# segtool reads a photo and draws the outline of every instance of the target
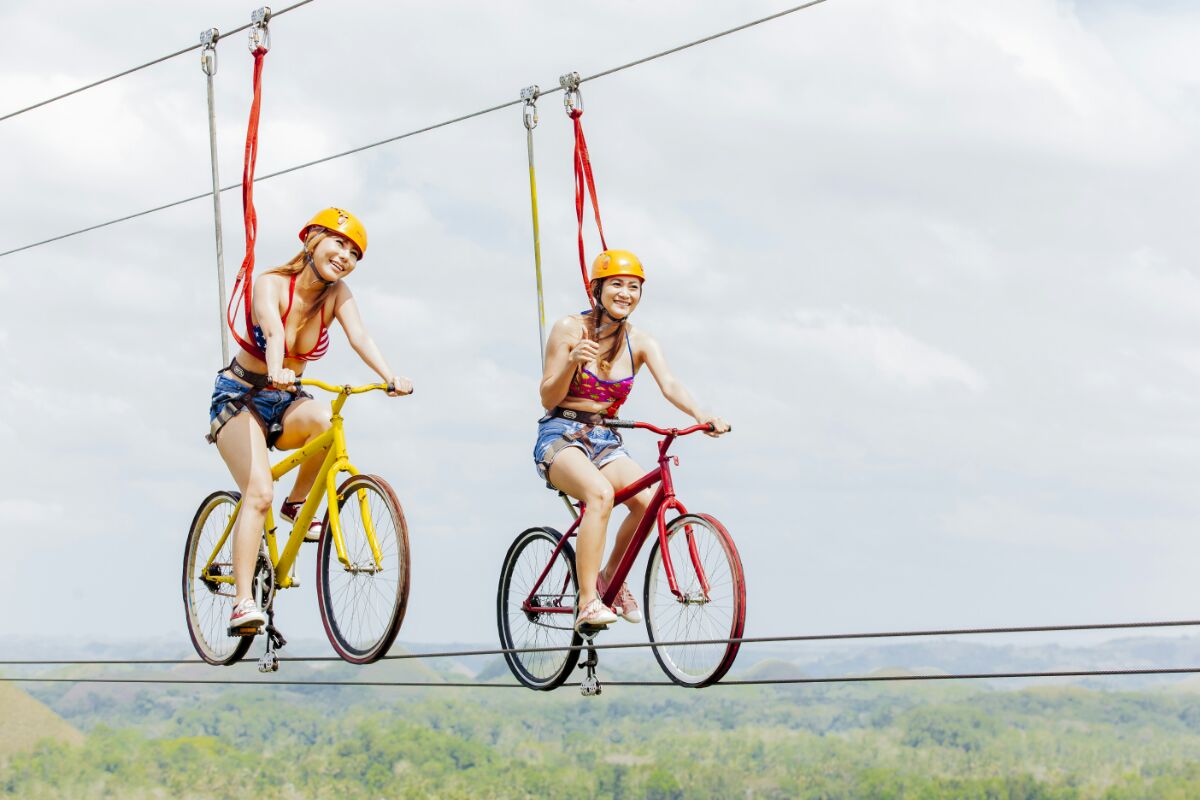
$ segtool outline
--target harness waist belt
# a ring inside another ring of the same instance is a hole
[[[268,375],[257,373],[247,370],[234,358],[231,362],[228,368],[235,376],[249,384],[256,389],[263,389],[267,387],[269,383]]]
[[[549,414],[554,417],[578,422],[589,425],[607,425],[615,419],[599,413],[582,411],[560,407],[556,407]]]

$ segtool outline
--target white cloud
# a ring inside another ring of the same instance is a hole
[[[63,506],[56,502],[42,502],[26,499],[10,499],[0,498],[0,519],[4,520],[5,531],[10,536],[18,536],[20,528],[30,527],[42,530],[56,526],[62,521],[65,515]]]
[[[1200,21],[1195,10],[1021,0],[985,5],[830,3],[586,85],[586,124],[609,241],[638,251],[652,272],[636,322],[655,334],[692,392],[736,423],[733,437],[685,444],[687,501],[727,516],[748,563],[758,632],[787,628],[778,611],[796,591],[777,554],[803,550],[833,566],[856,565],[879,587],[903,580],[972,590],[981,566],[1006,557],[1016,570],[1041,543],[1049,543],[1045,594],[962,596],[961,613],[1032,614],[1088,583],[1054,558],[1140,529],[1182,531],[1199,515],[1193,486],[1200,471],[1200,290],[1194,269],[1192,192],[1200,173],[1193,59]],[[528,453],[539,408],[525,131],[514,108],[261,183],[259,264],[279,263],[295,252],[298,224],[327,203],[360,211],[371,232],[371,252],[351,281],[375,339],[418,392],[402,402],[366,395],[348,407],[354,461],[393,480],[410,516],[417,582],[403,637],[490,638],[495,569],[512,534],[530,524],[560,521],[561,508],[534,476]],[[65,484],[100,534],[120,536],[172,599],[182,533],[201,496],[231,482],[215,452],[201,442],[217,351],[211,203],[204,200],[0,260],[3,435],[14,451],[2,480],[29,486],[28,503],[55,502]],[[536,3],[485,7],[427,2],[361,8],[371,23],[335,36],[337,8],[316,2],[278,19],[265,75],[260,172],[369,142],[517,96],[520,87],[575,69],[586,74],[775,10],[767,0],[738,4],[579,4],[547,17]],[[11,247],[207,189],[209,173],[203,77],[192,54],[0,124],[0,179]],[[12,108],[158,55],[211,25],[241,24],[248,8],[229,0],[47,5],[18,0],[0,11],[11,37],[0,88]],[[555,95],[543,100],[536,139],[547,316],[580,309],[569,124]],[[1185,538],[1158,537],[1155,555],[1110,546],[1092,554],[1088,572],[1121,577],[1123,590],[1088,612],[1127,615],[1126,598],[1183,596],[1191,585],[1181,568],[1164,589],[1156,565],[1194,562]],[[249,59],[241,35],[222,43],[217,95],[222,182],[238,179],[249,96]],[[53,621],[65,632],[105,623],[131,595],[99,591]],[[881,625],[906,611],[865,590],[821,620],[832,627],[846,614]],[[337,383],[371,377],[336,331],[331,356],[310,368]],[[241,261],[240,200],[235,191],[223,196],[227,273]],[[678,419],[644,372],[628,408],[653,419]],[[0,590],[0,603],[39,590],[37,570],[15,570]],[[958,570],[926,557],[953,531]],[[174,598],[148,624],[181,635]],[[86,585],[87,558],[61,562],[62,580]],[[839,581],[815,576],[806,599],[846,593]],[[781,525],[778,498],[799,499],[801,510]],[[452,606],[428,588],[455,584]]]
[[[742,317],[738,323],[744,341],[758,347],[790,353],[789,360],[801,361],[810,356],[823,357],[836,368],[857,376],[864,376],[913,389],[929,389],[941,384],[955,384],[974,392],[984,391],[987,384],[983,376],[963,360],[920,340],[880,317],[858,309],[846,307],[839,309],[801,309],[794,312],[791,319],[774,322],[755,317]]]

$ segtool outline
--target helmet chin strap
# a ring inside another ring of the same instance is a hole
[[[602,313],[614,322],[618,324],[627,320],[629,315],[629,313],[622,317],[618,317],[614,315],[601,303]]]
[[[326,286],[329,286],[337,282],[324,279],[316,269],[315,262],[311,252],[308,252],[306,256],[307,265],[311,271],[314,278],[318,281]]]

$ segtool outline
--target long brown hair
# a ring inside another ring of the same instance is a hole
[[[601,322],[606,314],[601,301],[601,297],[604,280],[593,280],[589,286],[594,301],[592,310],[585,315],[586,333],[591,340],[599,342],[599,331]],[[613,340],[608,353],[597,357],[597,363],[601,370],[607,373],[611,371],[612,364],[619,356],[623,340],[627,335],[627,317],[618,321],[613,333]]]
[[[302,250],[284,264],[266,271],[264,274],[278,274],[290,276],[299,275],[308,265],[312,258],[312,252],[321,241],[329,235],[326,230],[315,227],[306,239]],[[310,320],[323,308],[323,304],[333,289],[334,284],[326,284],[311,305],[303,314],[301,321],[301,327]]]

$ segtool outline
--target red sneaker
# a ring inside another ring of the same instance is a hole
[[[304,503],[304,500],[295,502],[289,501],[285,501],[280,508],[280,518],[290,524],[294,524],[297,516]],[[305,535],[305,542],[319,542],[322,527],[322,523],[314,517]]]

